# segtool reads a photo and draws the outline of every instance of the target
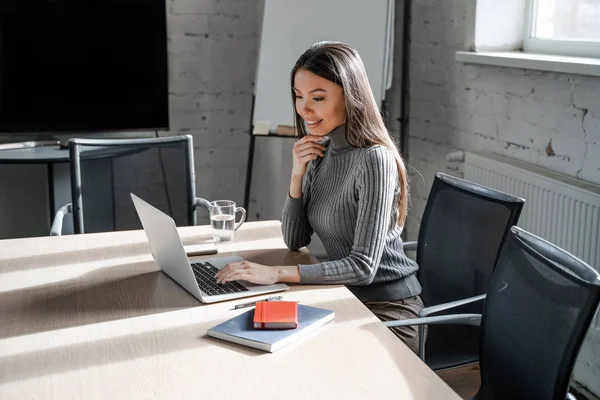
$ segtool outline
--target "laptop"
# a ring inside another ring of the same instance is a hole
[[[174,221],[171,217],[131,193],[132,200],[149,242],[154,257],[162,271],[191,294],[204,303],[211,303],[290,289],[286,284],[258,285],[243,281],[237,281],[224,284],[217,284],[214,275],[229,263],[243,261],[243,258],[236,256],[217,256],[193,262],[188,259]]]

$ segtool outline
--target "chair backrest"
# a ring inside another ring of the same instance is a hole
[[[141,229],[141,225],[137,216],[130,197],[131,192],[173,217],[177,225],[194,225],[196,221],[195,209],[193,205],[195,197],[195,180],[192,136],[187,135],[174,137],[138,139],[71,139],[69,143],[71,167],[71,182],[74,229],[75,233],[85,233],[135,229]]]
[[[481,324],[480,364],[482,381],[477,398],[482,400],[524,398],[529,399],[562,400],[566,398],[573,367],[581,345],[600,301],[600,274],[587,264],[550,243],[519,228],[513,226],[505,243],[494,274],[490,282]]]
[[[525,201],[520,198],[438,172],[432,186],[421,223],[417,247],[418,277],[423,289],[421,295],[426,307],[484,294],[506,236],[511,226],[517,223]],[[479,356],[479,328],[474,326],[446,325],[434,325],[429,327],[424,352],[425,362],[434,370],[449,368],[476,362]],[[482,313],[482,301],[452,309],[451,313]]]
[[[517,223],[525,201],[520,198],[492,189],[441,173],[437,173],[433,183],[420,226],[417,249],[418,277],[423,289],[421,296],[426,306],[430,306],[483,294],[487,292],[487,286],[506,236],[511,226]]]

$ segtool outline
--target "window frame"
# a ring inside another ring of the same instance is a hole
[[[557,55],[578,57],[595,58],[600,59],[600,41],[596,42],[555,40],[553,39],[541,39],[531,36],[535,27],[535,23],[537,12],[538,0],[527,0],[525,24],[525,33],[523,45],[523,51],[527,53],[535,53]]]

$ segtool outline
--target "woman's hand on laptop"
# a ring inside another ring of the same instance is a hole
[[[289,266],[267,266],[247,261],[238,262],[230,263],[220,270],[215,276],[217,283],[225,283],[240,280],[244,280],[256,284],[262,284],[267,285],[281,282],[298,283],[300,279],[297,265]]]

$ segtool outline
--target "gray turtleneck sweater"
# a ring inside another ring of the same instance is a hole
[[[345,284],[362,301],[394,301],[418,295],[422,289],[416,278],[417,264],[404,254],[402,240],[400,236],[402,229],[397,223],[397,201],[400,190],[395,160],[391,152],[383,146],[374,146],[367,148],[354,148],[346,141],[344,124],[330,132],[324,144],[327,148],[324,156],[310,163],[304,178],[302,197],[297,199],[288,197],[282,213],[282,229],[285,242],[289,249],[295,250],[308,245],[314,232],[319,236],[331,261],[309,265],[299,265],[300,282],[306,284]]]

